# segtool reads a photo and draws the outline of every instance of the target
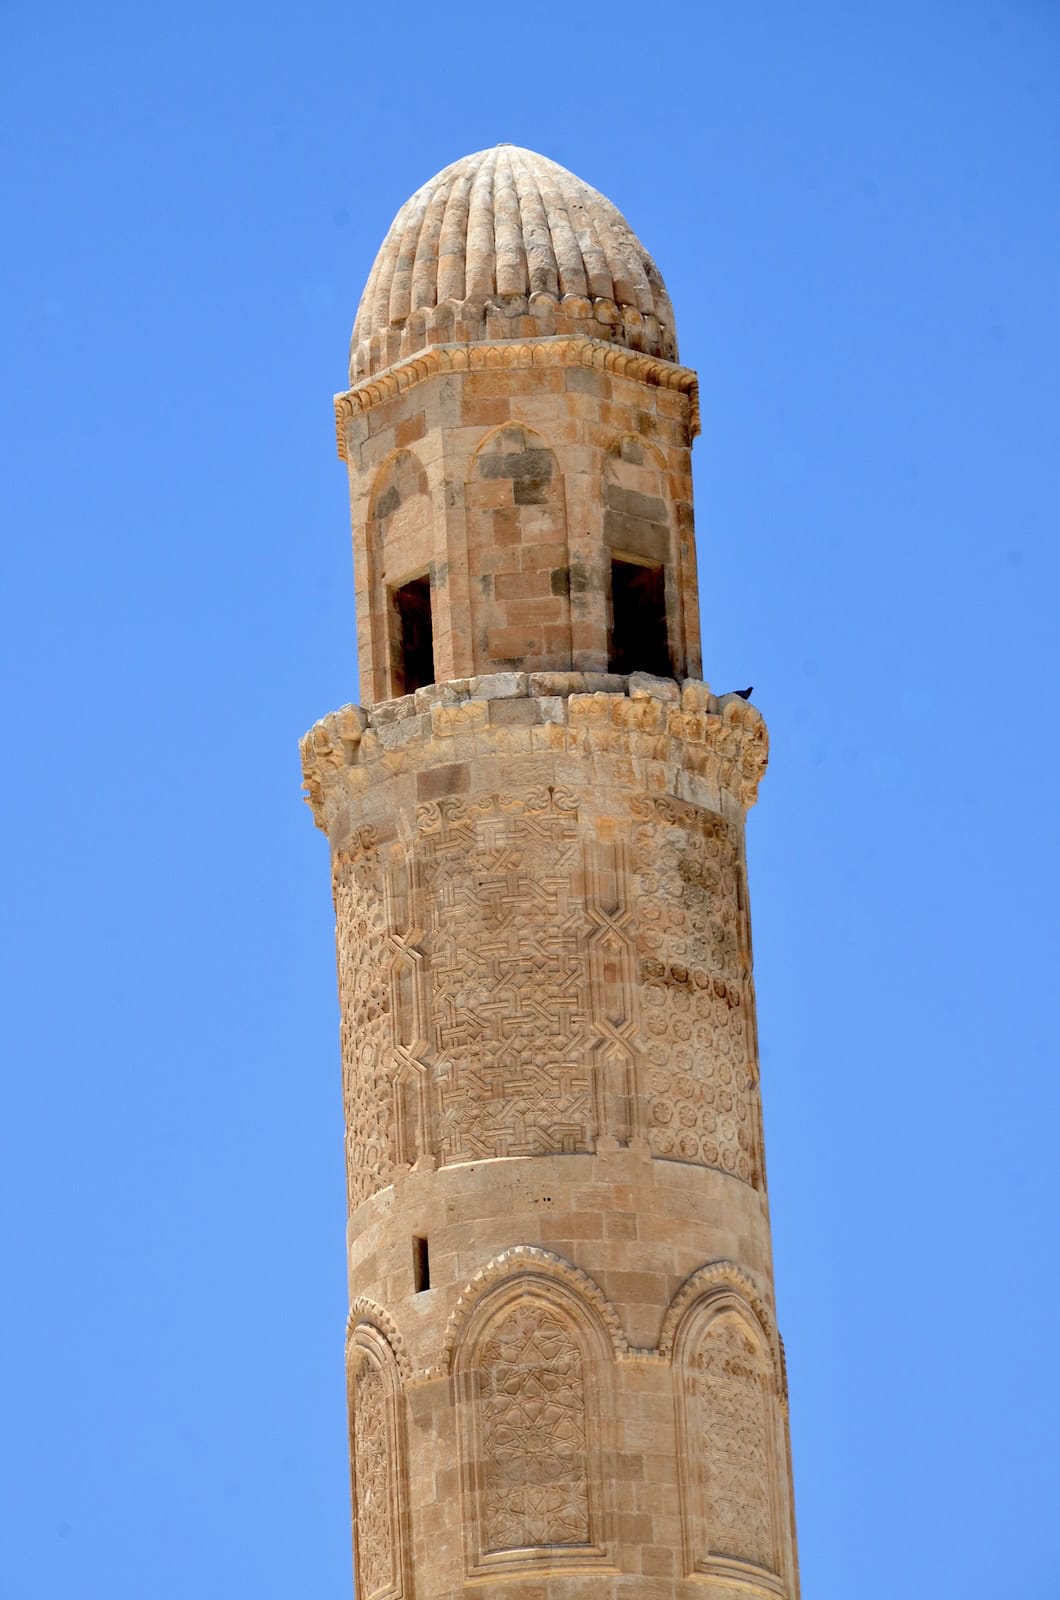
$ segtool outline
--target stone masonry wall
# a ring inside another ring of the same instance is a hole
[[[432,588],[436,676],[439,682],[512,669],[607,671],[609,655],[610,560],[613,553],[663,564],[672,671],[678,678],[701,672],[690,452],[698,421],[694,375],[681,368],[583,340],[549,340],[536,344],[441,348],[338,399],[340,450],[349,467],[362,695],[368,704],[393,697],[391,589],[429,570]]]
[[[367,710],[350,706],[319,723],[302,744],[309,800],[331,843],[337,925],[350,1199],[348,1360],[359,1596],[448,1600],[473,1592],[512,1592],[525,1600],[675,1600],[708,1591],[719,1600],[797,1596],[782,1348],[774,1325],[742,824],[766,760],[761,716],[738,697],[715,698],[702,682],[572,673],[510,672],[439,684]]]

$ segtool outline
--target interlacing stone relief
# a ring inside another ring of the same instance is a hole
[[[397,1590],[394,1518],[393,1451],[388,1415],[388,1384],[382,1369],[370,1358],[362,1357],[355,1392],[353,1431],[359,1592],[368,1600],[377,1595],[391,1595]]]
[[[483,1481],[481,1530],[483,1554],[545,1546],[584,1546],[590,1542],[589,1482],[583,1359],[576,1337],[563,1316],[550,1307],[532,1302],[512,1308],[489,1334],[478,1357],[480,1424]]]
[[[444,1164],[496,1157],[591,1151],[601,1129],[623,1141],[643,1131],[653,1156],[713,1167],[757,1185],[762,1179],[751,987],[738,832],[725,818],[666,796],[636,799],[628,837],[592,833],[579,814],[578,796],[562,787],[544,787],[518,797],[497,793],[420,804],[415,844],[378,846],[373,829],[361,828],[336,860],[335,881],[349,1192],[352,1207],[391,1182],[395,1164],[428,1155]]]
[[[581,849],[576,797],[561,789],[545,789],[517,798],[494,793],[469,802],[451,799],[420,806],[417,816],[430,967],[430,998],[438,1157],[442,1161],[592,1150],[595,1124],[586,949],[586,919],[581,888]]]
[[[761,1177],[753,1029],[749,1013],[751,992],[740,892],[741,861],[738,835],[733,825],[717,815],[666,797],[635,801],[632,852],[642,1034],[644,1045],[649,1144],[653,1155],[715,1167],[756,1185]]]
[[[725,1313],[711,1320],[691,1361],[690,1383],[693,1418],[691,1444],[698,1458],[702,1479],[702,1507],[697,1539],[697,1566],[709,1567],[714,1557],[739,1560],[775,1573],[777,1560],[773,1526],[772,1465],[768,1411],[772,1390],[770,1361],[738,1315]]]
[[[348,1190],[351,1208],[389,1182],[393,1163],[392,1058],[389,967],[382,872],[371,829],[363,829],[336,863],[335,890],[341,1055],[343,1068]]]

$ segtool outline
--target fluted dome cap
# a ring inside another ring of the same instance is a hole
[[[362,296],[351,343],[350,382],[356,382],[431,344],[564,334],[585,335],[673,361],[678,358],[673,313],[661,274],[619,211],[604,196],[555,162],[517,146],[500,145],[459,159],[418,190],[400,209],[381,247]]]

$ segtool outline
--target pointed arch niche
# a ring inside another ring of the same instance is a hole
[[[598,1316],[571,1286],[550,1275],[546,1266],[530,1271],[517,1271],[486,1288],[463,1322],[453,1360],[460,1433],[467,1571],[469,1577],[500,1576],[518,1571],[610,1566],[608,1497],[602,1469],[604,1420],[608,1415],[609,1372],[614,1346]]]
[[[363,1600],[404,1600],[408,1596],[404,1435],[401,1405],[403,1395],[397,1356],[384,1330],[363,1319],[352,1328],[347,1346],[356,1580],[357,1595]]]
[[[436,560],[434,512],[425,467],[414,453],[404,448],[391,455],[380,468],[373,483],[365,532],[364,571],[358,574],[362,690],[368,702],[398,696],[435,681],[433,572]]]
[[[687,1574],[739,1586],[755,1595],[788,1597],[790,1593],[790,1508],[786,1503],[783,1463],[784,1420],[781,1413],[778,1364],[771,1337],[758,1312],[739,1284],[705,1272],[702,1292],[689,1298],[673,1339],[673,1367],[679,1434],[682,1516]]]

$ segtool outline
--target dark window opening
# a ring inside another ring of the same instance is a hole
[[[396,642],[398,646],[398,658],[395,663],[394,690],[395,694],[408,694],[435,681],[433,646],[433,627],[430,576],[425,574],[392,591],[393,608],[396,613]]]
[[[431,1289],[428,1241],[427,1237],[413,1237],[413,1264],[414,1292],[419,1293]]]
[[[665,677],[672,675],[667,628],[665,600],[665,577],[663,565],[614,557],[611,563],[612,595],[612,627],[610,657],[610,670],[623,674],[642,671]]]

